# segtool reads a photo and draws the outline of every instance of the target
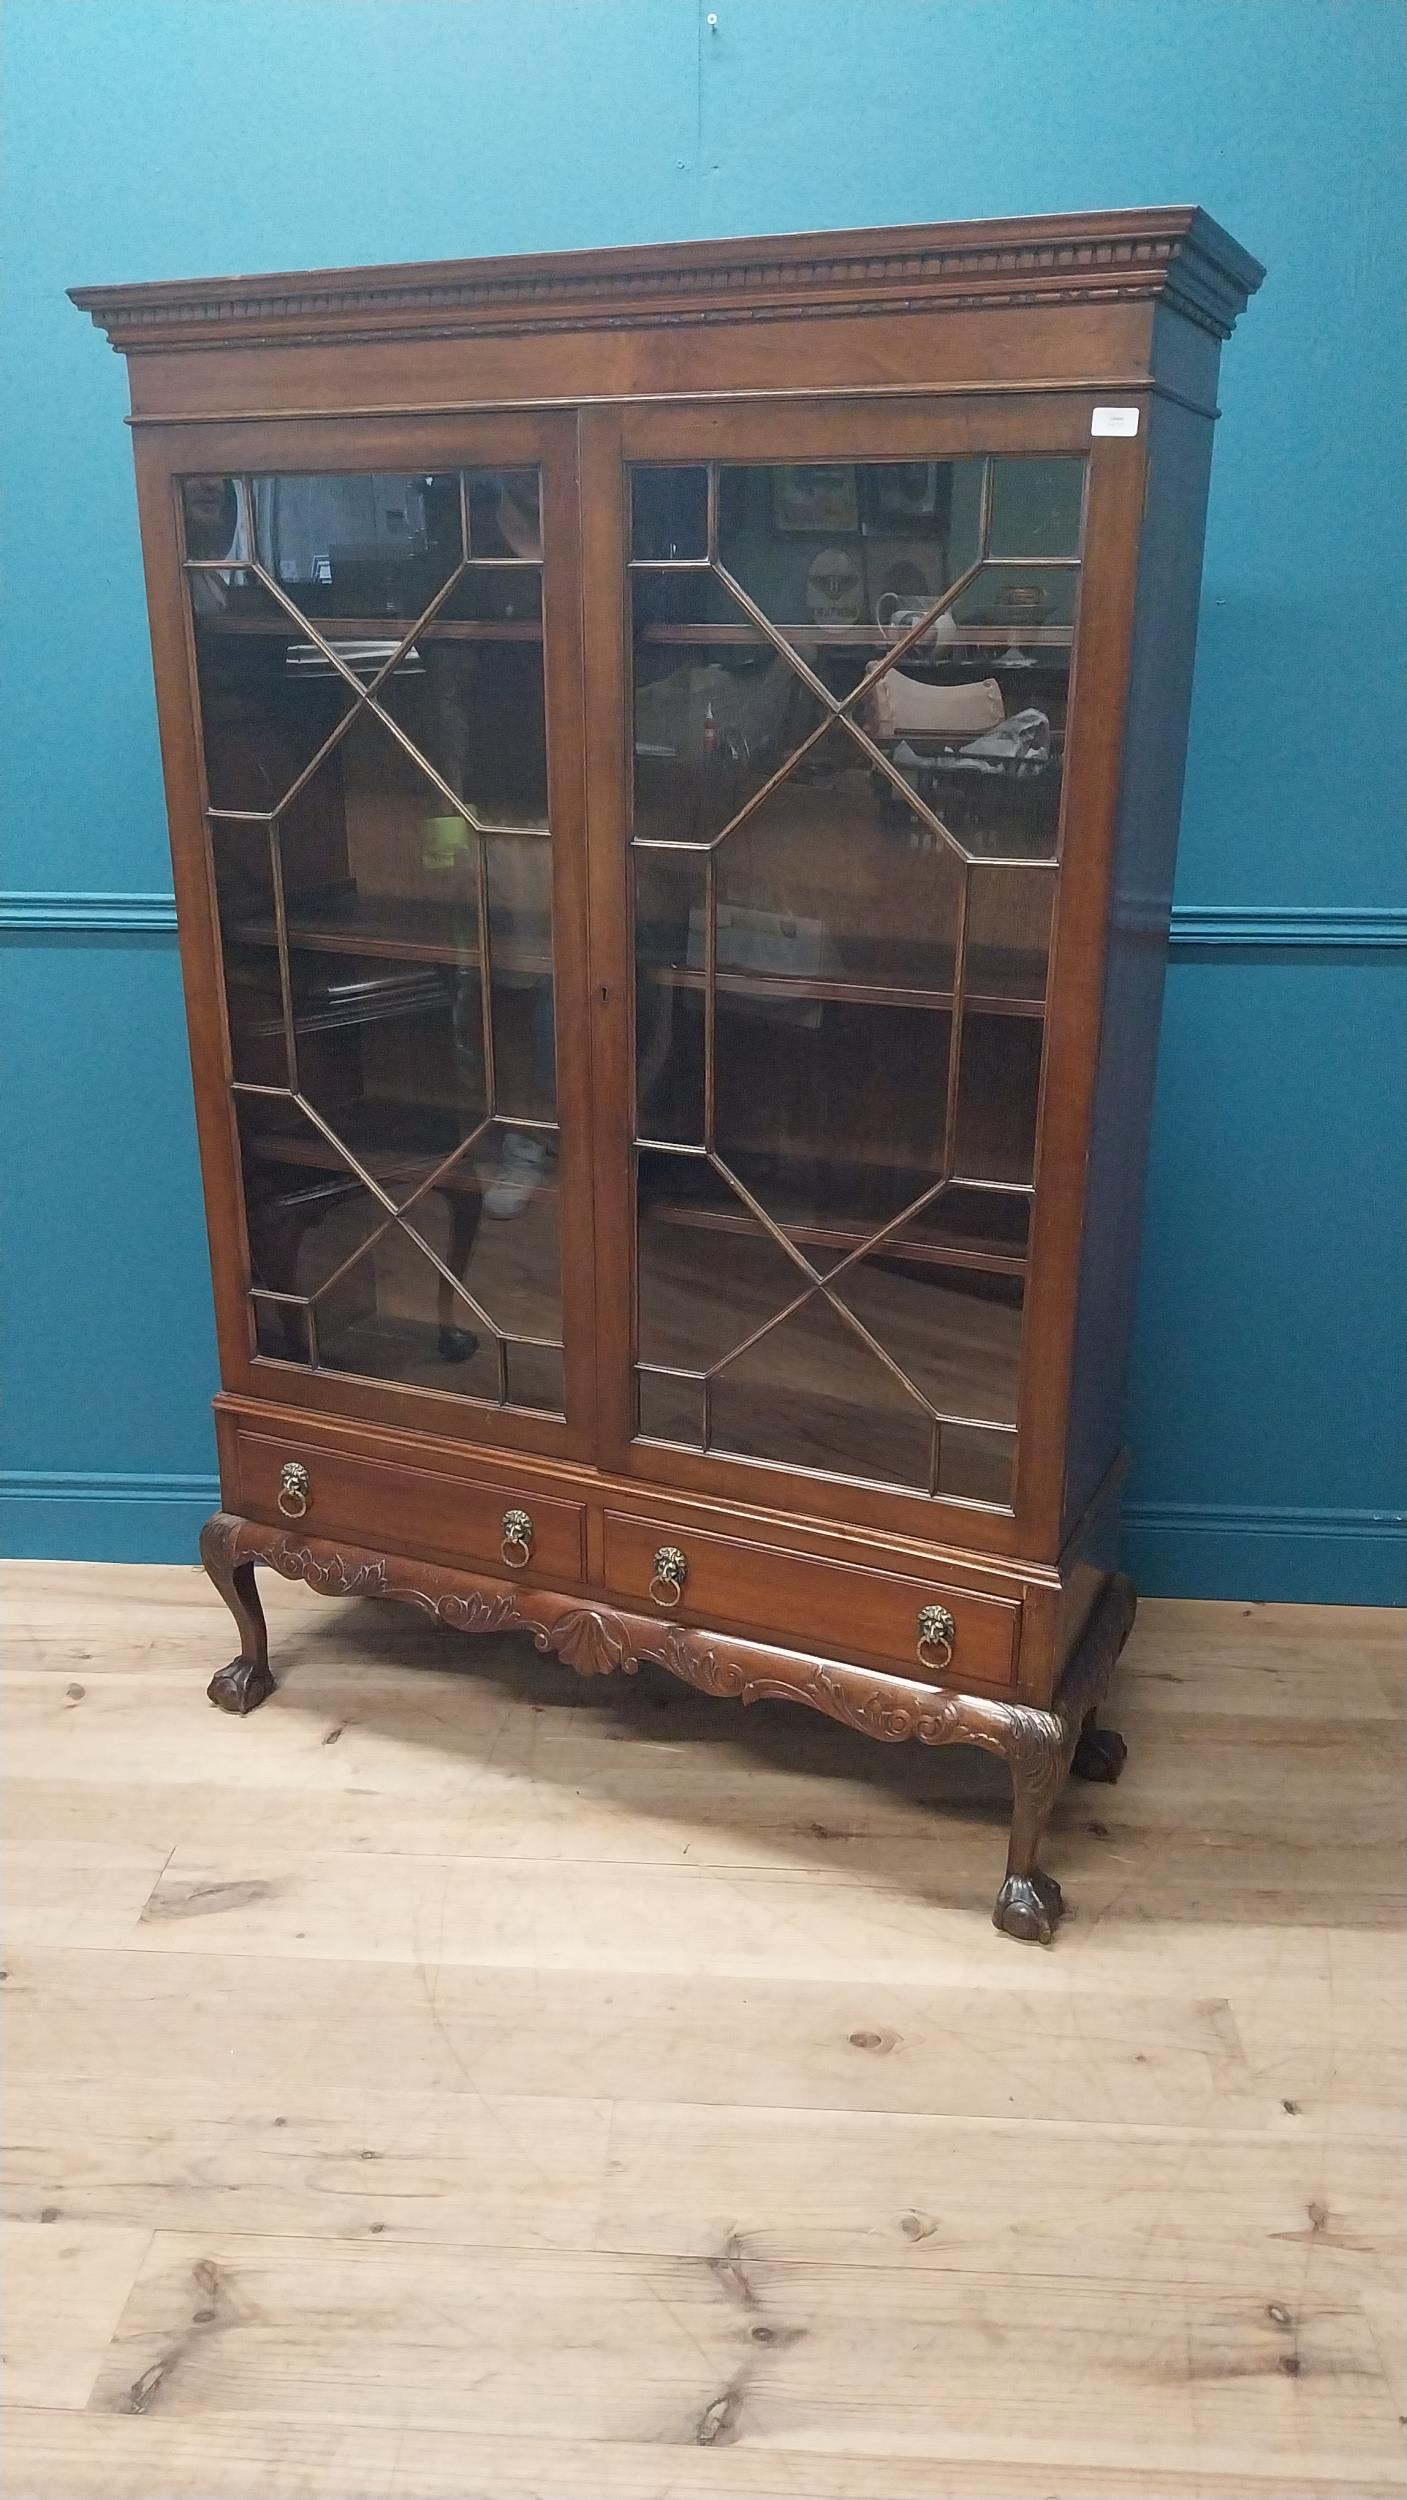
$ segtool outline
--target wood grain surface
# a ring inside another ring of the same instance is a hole
[[[1120,1787],[1066,1792],[1046,1852],[1075,1901],[1056,1954],[1018,1947],[971,1916],[1007,1814],[1002,1767],[977,1753],[876,1747],[834,1725],[763,1705],[743,1716],[643,1670],[637,1683],[580,1681],[519,1638],[468,1647],[419,1618],[271,1587],[283,1680],[247,1723],[207,1709],[200,1688],[228,1652],[228,1618],[196,1569],[10,1565],[4,1594],[7,2421],[2,2487],[15,2500],[1040,2500],[1386,2495],[1401,2490],[1401,1627],[1380,1612],[1149,1603],[1114,1687],[1131,1759]]]

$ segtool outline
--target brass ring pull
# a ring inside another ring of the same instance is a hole
[[[956,1637],[956,1626],[952,1614],[944,1607],[934,1604],[920,1608],[917,1618],[917,1654],[919,1661],[932,1671],[944,1670],[951,1663]]]
[[[522,1508],[511,1508],[503,1514],[501,1523],[502,1531],[501,1555],[505,1565],[519,1570],[526,1566],[530,1559],[533,1540],[533,1527],[530,1514]]]
[[[285,1516],[294,1519],[303,1518],[310,1506],[311,1492],[310,1479],[307,1469],[298,1462],[288,1462],[281,1468],[279,1482],[278,1507]]]
[[[678,1605],[688,1568],[686,1555],[681,1548],[667,1546],[659,1548],[655,1554],[653,1573],[649,1586],[649,1594],[657,1605],[672,1608]]]

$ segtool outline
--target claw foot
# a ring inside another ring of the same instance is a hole
[[[993,1913],[993,1924],[1001,1931],[1021,1940],[1051,1944],[1063,1912],[1063,1900],[1059,1884],[1050,1876],[1038,1871],[1028,1876],[1008,1876],[997,1898]]]
[[[208,1700],[224,1711],[243,1716],[254,1710],[275,1691],[275,1681],[267,1665],[260,1661],[250,1661],[240,1658],[214,1674],[207,1688]]]
[[[1111,1784],[1118,1780],[1127,1759],[1127,1747],[1121,1736],[1113,1730],[1098,1727],[1091,1718],[1083,1727],[1071,1760],[1071,1773],[1088,1781]]]

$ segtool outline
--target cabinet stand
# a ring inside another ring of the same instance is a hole
[[[1050,1709],[923,1687],[862,1667],[646,1618],[500,1579],[298,1534],[221,1512],[201,1532],[201,1558],[240,1630],[240,1655],[211,1679],[207,1695],[220,1709],[246,1716],[276,1689],[267,1661],[267,1631],[253,1576],[260,1563],[329,1597],[395,1597],[452,1629],[485,1635],[521,1629],[580,1675],[635,1674],[641,1661],[660,1666],[704,1694],[748,1704],[761,1700],[795,1700],[881,1742],[970,1743],[1003,1756],[1012,1774],[1013,1808],[1006,1874],[992,1914],[997,1928],[1023,1940],[1050,1943],[1064,1909],[1060,1886],[1037,1865],[1046,1826],[1069,1773],[1105,1782],[1118,1778],[1126,1752],[1119,1736],[1095,1726],[1095,1714],[1134,1621],[1137,1600],[1131,1582],[1116,1573],[1105,1583]]]

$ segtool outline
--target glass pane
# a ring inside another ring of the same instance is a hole
[[[897,607],[931,605],[979,559],[983,462],[969,460],[952,463],[901,462],[781,464],[723,468],[719,480],[719,557],[722,565],[775,624],[800,629],[809,654],[834,655],[822,671],[836,692],[848,691],[859,673],[859,653],[878,647]]]
[[[721,1158],[780,1226],[858,1226],[855,1238],[893,1219],[942,1177],[950,1018],[945,1013],[835,1001],[786,1003],[783,1022],[773,1002],[722,988],[716,1010],[717,1147]]]
[[[962,863],[882,775],[870,754],[845,727],[834,723],[716,848],[720,974],[757,975],[763,981],[841,996],[874,990],[935,993],[949,1003],[962,896]]]
[[[556,1108],[551,871],[550,845],[536,838],[492,835],[484,838],[486,885],[489,920],[496,1109],[529,1120],[553,1120]]]
[[[897,1252],[907,1246],[950,1252],[949,1264],[986,1267],[993,1272],[1020,1273],[1028,1245],[1030,1199],[1027,1195],[990,1188],[952,1184],[935,1195],[914,1218],[890,1237]]]
[[[702,1145],[704,1137],[704,997],[708,865],[697,853],[636,851],[635,856],[635,951],[636,957],[638,1134],[642,1137]]]
[[[944,1424],[940,1429],[938,1491],[953,1498],[995,1505],[1010,1506],[1016,1447],[1015,1436],[958,1424]]]
[[[966,992],[969,1003],[978,997],[1038,1011],[1045,999],[1056,879],[1049,870],[1015,865],[973,867],[969,875],[966,974]]]
[[[634,833],[641,841],[709,842],[739,815],[802,741],[823,724],[824,708],[795,670],[706,573],[633,573],[634,621]]]
[[[468,1162],[458,1165],[411,1213],[408,1230],[356,1175],[352,1155],[396,1204],[403,1204],[434,1167],[427,1159],[345,1149],[292,1104],[240,1095],[237,1104],[260,1349],[296,1361],[302,1323],[287,1325],[257,1289],[309,1297],[314,1308],[318,1367],[496,1397],[497,1363],[492,1334],[471,1305],[473,1255],[482,1205],[477,1176]],[[448,1273],[438,1272],[428,1248]]]
[[[1074,567],[988,564],[961,590],[932,633],[892,665],[867,699],[866,725],[899,777],[972,856],[1053,857],[1057,841],[1076,577]]]
[[[230,588],[222,575],[194,570],[187,575],[192,602],[206,784],[211,808],[273,813],[354,708],[357,694],[276,600],[250,576]],[[395,650],[394,642],[381,642],[373,667],[366,645],[346,646],[349,663],[368,676]]]
[[[698,466],[655,469],[637,468],[633,474],[632,503],[632,553],[634,560],[663,562],[702,559],[707,555],[707,468]]]
[[[1022,457],[999,457],[992,461],[991,517],[987,552],[994,558],[1075,558],[1079,553],[1086,463],[1080,458]]]
[[[320,1368],[495,1402],[500,1392],[496,1343],[469,1301],[426,1258],[419,1244],[394,1224],[315,1304]],[[455,1277],[461,1273],[450,1210],[438,1212],[425,1227]]]
[[[398,665],[376,698],[384,711],[453,797],[462,799],[480,824],[547,826],[546,748],[541,645],[537,640],[509,640],[493,635],[471,643],[427,636]]]
[[[292,1082],[286,1045],[284,1007],[275,911],[272,824],[216,820],[212,824],[213,863],[221,939],[232,1072],[237,1081],[287,1087]]]
[[[979,1501],[1009,1499],[1085,474],[1083,460],[1007,456],[942,462],[761,463],[633,473],[633,576],[637,1136],[697,1149],[638,1156],[640,1433]],[[668,1378],[671,1366],[710,1374],[704,1392]]]
[[[704,1448],[704,1391],[699,1382],[641,1368],[637,1371],[638,1391],[638,1430],[642,1436],[698,1450]]]
[[[970,1013],[963,1027],[958,1084],[956,1162],[963,1178],[1022,1185],[1032,1181],[1043,1026],[1030,1019]]]
[[[562,1397],[551,870],[547,825],[538,490],[535,470],[400,477],[186,481],[186,528],[212,799],[263,821],[211,813],[235,1082],[298,1093],[236,1096],[251,1245],[251,1318],[257,1350],[275,1358],[558,1413]],[[422,608],[450,583],[466,610],[411,631]],[[255,567],[273,576],[301,613],[290,617]]]
[[[563,1355],[560,1347],[510,1342],[506,1349],[509,1404],[519,1407],[561,1415],[564,1411]]]
[[[962,1271],[936,1262],[893,1255],[887,1251],[860,1261],[837,1277],[833,1288],[931,1406],[945,1415],[1015,1422],[1023,1290],[1021,1278]]]
[[[405,1193],[489,1119],[477,973],[433,963],[295,949],[292,956],[293,1002],[299,1090],[311,1106],[400,1203]]]
[[[483,1218],[465,1247],[463,1268],[449,1258],[441,1233],[432,1233],[426,1212],[434,1210],[435,1194],[421,1200],[407,1221],[457,1272],[500,1334],[557,1340],[561,1332],[560,1238],[556,1131],[527,1130],[502,1121],[491,1126],[464,1167],[463,1187],[482,1190]]]
[[[700,1158],[643,1153],[638,1157],[638,1354],[642,1363],[702,1372],[720,1361],[810,1285],[811,1279],[765,1229],[717,1172]]]
[[[269,1294],[254,1292],[250,1297],[255,1349],[264,1358],[290,1362],[306,1368],[311,1359],[307,1309],[295,1302],[281,1300]]]
[[[922,1408],[819,1293],[717,1375],[711,1386],[711,1446],[739,1455],[928,1490],[933,1428]]]
[[[426,639],[455,638],[453,628],[459,627],[459,639],[474,641],[483,639],[472,628],[495,622],[503,628],[503,640],[540,643],[542,632],[542,580],[540,568],[519,560],[497,564],[479,560],[468,565],[438,609]]]
[[[473,562],[540,562],[543,555],[538,471],[531,468],[470,469],[463,476],[468,522],[468,552]]]
[[[237,1094],[236,1117],[243,1171],[252,1286],[277,1294],[316,1297],[348,1260],[356,1257],[387,1220],[387,1210],[361,1180],[343,1152],[291,1101]]]
[[[343,474],[261,476],[252,480],[255,550],[261,564],[304,615],[314,618],[415,620],[455,571],[463,555],[458,480],[454,474],[389,475]]]

